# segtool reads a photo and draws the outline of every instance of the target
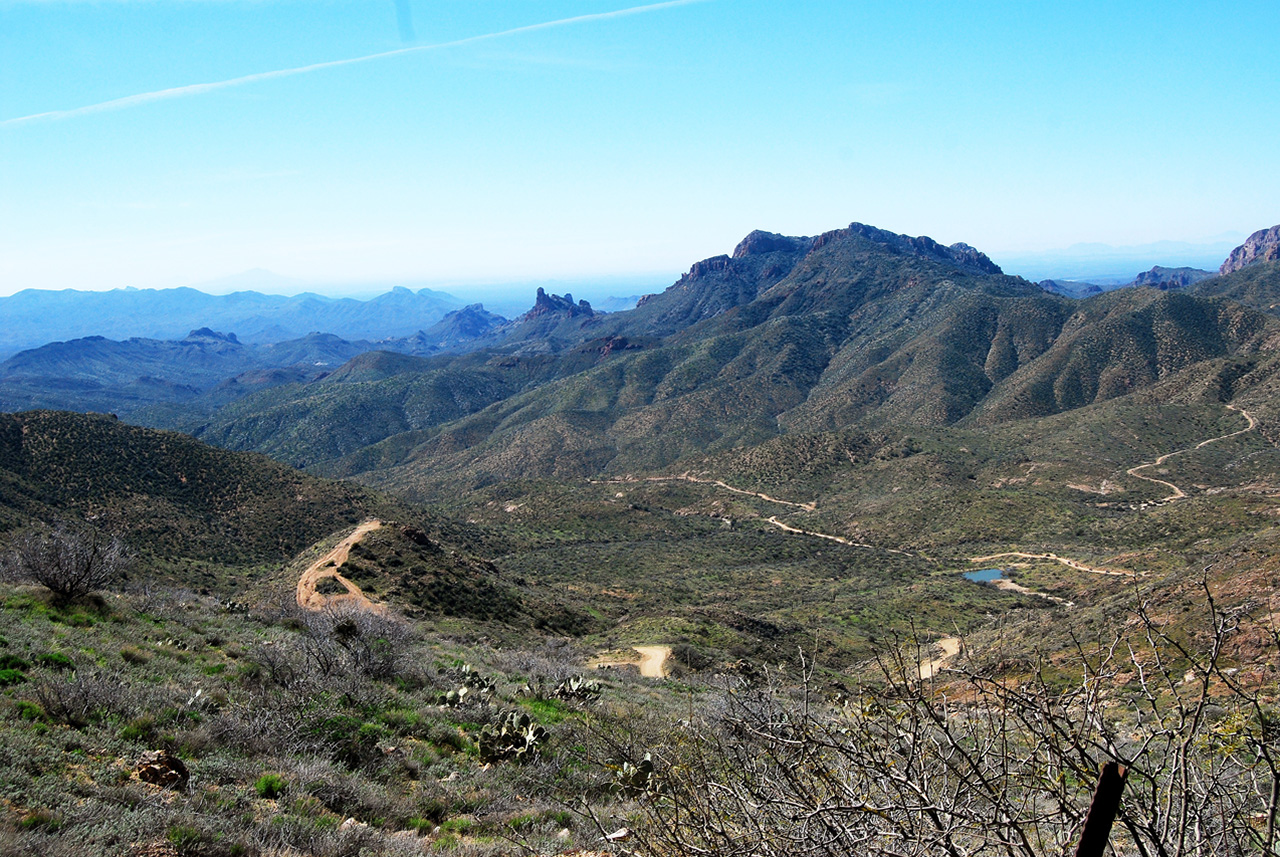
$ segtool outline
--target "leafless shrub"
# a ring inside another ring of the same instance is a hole
[[[344,672],[353,672],[373,679],[386,679],[397,675],[405,664],[415,635],[410,625],[399,618],[368,610],[358,605],[339,602],[316,612],[306,612],[302,618],[307,632],[305,647],[306,654],[313,667],[322,675],[329,676]]]
[[[1218,610],[1207,588],[1206,630],[1196,647],[1179,640],[1140,604],[1127,627],[1107,638],[1077,645],[1071,664],[1043,662],[1030,673],[998,675],[970,670],[952,670],[945,682],[920,680],[915,647],[886,653],[880,662],[880,679],[837,707],[813,691],[812,670],[803,672],[798,698],[776,684],[724,695],[724,713],[700,715],[656,753],[664,795],[638,804],[648,822],[637,833],[636,851],[649,854],[962,855],[1001,854],[1007,857],[1069,853],[1079,836],[1097,774],[1107,761],[1118,761],[1130,771],[1112,842],[1118,853],[1157,857],[1275,853],[1280,792],[1280,727],[1266,695],[1223,666],[1223,651],[1242,629],[1243,615]]]
[[[10,552],[2,562],[3,577],[14,582],[30,582],[45,586],[58,598],[68,600],[86,595],[113,582],[129,564],[130,559],[121,540],[92,529],[75,530],[61,524],[48,532],[28,531],[17,537]]]
[[[41,682],[34,687],[34,695],[41,708],[55,721],[78,727],[82,727],[112,714],[122,714],[134,708],[126,700],[126,688],[119,676],[95,672],[91,673],[77,672],[65,680],[57,679]]]

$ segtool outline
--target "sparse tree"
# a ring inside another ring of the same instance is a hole
[[[92,529],[73,529],[62,523],[48,531],[29,531],[17,537],[8,555],[0,561],[0,570],[6,580],[39,584],[45,587],[61,600],[71,600],[107,586],[119,577],[131,560],[121,540]]]

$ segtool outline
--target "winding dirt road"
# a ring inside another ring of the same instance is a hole
[[[1052,553],[1036,554],[1021,552],[1006,552],[971,558],[970,563],[982,563],[1005,557],[1013,557],[1029,559],[1045,559],[1055,561],[1074,569],[1090,573],[1110,576],[1133,577],[1141,576],[1134,572],[1110,570],[1086,565],[1078,561],[1056,555]]]
[[[917,555],[904,550],[887,548],[867,543],[855,542],[844,537],[796,528],[779,521],[776,516],[772,516],[766,521],[786,532],[830,540],[848,546],[881,551],[903,555],[912,556]]]
[[[1171,503],[1189,496],[1180,487],[1166,480],[1143,475],[1138,471],[1162,465],[1171,458],[1202,448],[1207,445],[1249,432],[1257,427],[1257,419],[1247,411],[1233,405],[1226,405],[1227,409],[1239,412],[1249,422],[1246,428],[1220,436],[1203,440],[1194,446],[1164,454],[1152,462],[1129,468],[1126,472],[1129,476],[1167,487],[1174,493],[1153,502],[1157,504]]]
[[[678,476],[648,477],[643,480],[638,480],[634,477],[605,480],[592,480],[592,484],[633,484],[639,481],[652,482],[671,482],[682,481],[719,487],[730,492],[758,498],[776,504],[812,511],[816,510],[816,501],[808,503],[800,503],[779,499],[763,493],[750,491],[732,486],[720,480],[698,478],[686,473]]]
[[[613,657],[600,659],[589,664],[590,668],[594,669],[624,666],[637,666],[642,676],[649,678],[664,678],[669,674],[668,664],[672,651],[671,646],[661,645],[650,645],[648,646],[633,646],[632,649],[638,653],[638,657],[623,658]]]
[[[355,603],[371,611],[381,612],[384,608],[368,599],[359,587],[337,572],[347,560],[350,551],[366,534],[381,527],[381,520],[371,520],[361,524],[349,535],[337,544],[333,549],[316,561],[304,571],[297,584],[296,597],[297,604],[304,609],[317,611],[335,603],[348,602]],[[317,585],[325,578],[333,579],[347,589],[345,593],[334,595],[324,595],[316,591]]]
[[[949,661],[960,653],[962,646],[961,638],[955,637],[947,637],[937,641],[933,645],[940,649],[942,654],[938,657],[923,661],[919,664],[919,677],[926,680],[931,678],[944,668]]]

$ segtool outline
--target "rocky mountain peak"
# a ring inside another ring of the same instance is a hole
[[[773,252],[806,252],[812,246],[814,239],[810,237],[791,237],[759,230],[755,230],[746,236],[737,246],[732,254],[732,258],[742,258],[747,256]]]
[[[1189,267],[1170,268],[1155,266],[1149,271],[1138,274],[1133,282],[1135,286],[1150,286],[1163,289],[1184,287],[1214,276],[1212,272]]]
[[[847,228],[826,233],[813,240],[813,249],[818,249],[834,241],[857,236],[881,244],[900,254],[917,256],[952,265],[973,273],[995,275],[1000,275],[1004,272],[983,253],[961,241],[947,247],[926,236],[914,237],[899,234],[864,224],[855,222]]]
[[[554,313],[562,313],[571,318],[582,316],[590,317],[595,314],[589,303],[585,300],[581,300],[575,303],[570,292],[562,296],[547,294],[543,288],[539,287],[536,294],[535,303],[532,309],[525,315],[527,319]]]
[[[1234,249],[1221,266],[1219,273],[1225,275],[1257,262],[1274,261],[1280,260],[1280,224],[1267,229],[1261,230],[1254,233],[1240,246]]]
[[[222,333],[211,329],[207,327],[202,327],[191,331],[186,338],[189,341],[198,340],[215,341],[240,344],[238,339],[235,333]]]

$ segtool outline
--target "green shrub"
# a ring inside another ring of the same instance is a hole
[[[27,682],[27,677],[20,671],[16,669],[0,669],[0,687],[10,686]]]
[[[71,670],[75,669],[75,662],[65,654],[58,652],[48,652],[36,655],[34,659],[37,664],[44,667],[57,670]]]
[[[61,821],[52,811],[45,809],[36,809],[25,815],[19,822],[19,827],[23,830],[43,829],[49,832],[57,831],[61,825]]]
[[[0,670],[11,670],[22,671],[30,668],[30,663],[15,655],[7,654],[0,657]]]
[[[81,628],[89,628],[94,626],[95,620],[87,613],[79,611],[69,615],[65,615],[55,612],[50,614],[49,618],[53,621],[62,623],[72,627]]]
[[[156,721],[153,715],[145,714],[131,720],[120,732],[121,739],[129,741],[149,742],[154,737],[156,730]]]
[[[425,835],[431,832],[435,826],[435,822],[430,819],[416,816],[409,819],[406,823],[406,827],[415,831],[420,835]]]
[[[268,773],[261,776],[255,784],[255,790],[260,798],[269,799],[275,799],[284,794],[287,789],[287,783],[283,777],[277,774]]]
[[[166,840],[173,846],[180,856],[196,853],[203,840],[203,836],[197,828],[187,825],[172,825],[166,833]]]
[[[42,722],[47,720],[47,715],[41,706],[34,702],[27,700],[19,700],[14,707],[15,712],[19,719],[38,722]]]

